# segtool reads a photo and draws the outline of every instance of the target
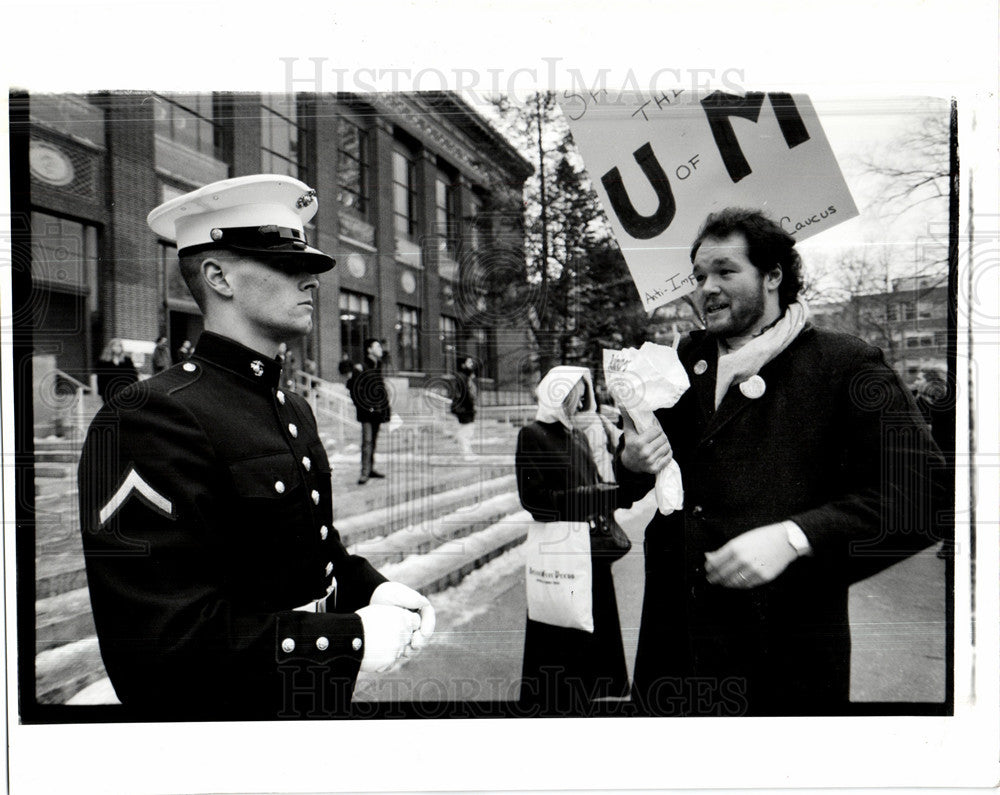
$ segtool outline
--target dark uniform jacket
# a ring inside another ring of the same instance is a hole
[[[942,494],[943,461],[920,420],[911,397],[878,350],[855,338],[807,326],[789,347],[759,371],[766,388],[761,398],[748,398],[734,384],[715,411],[716,339],[695,331],[678,349],[692,385],[675,407],[657,412],[681,470],[685,492],[683,509],[668,516],[657,514],[646,530],[646,584],[634,680],[636,702],[655,714],[818,714],[843,712],[848,702],[850,644],[848,608],[848,586],[937,541],[932,518]],[[710,585],[704,575],[704,556],[745,531],[789,518],[798,524],[808,538],[814,555],[796,559],[774,582],[745,591]],[[624,470],[617,464],[623,505],[652,487],[652,477]]]
[[[216,334],[205,332],[192,359],[131,388],[97,414],[88,433],[79,468],[81,522],[91,598],[103,659],[119,699],[127,706],[159,714],[282,717],[309,717],[345,712],[363,653],[362,623],[354,611],[367,604],[374,589],[385,580],[363,559],[347,553],[332,523],[331,470],[309,406],[300,396],[279,389],[280,363]],[[292,611],[329,593],[325,613]]]
[[[363,371],[354,373],[347,384],[356,409],[356,416],[358,421],[364,423],[387,423],[390,419],[390,406],[387,392],[381,368],[383,363],[366,356],[363,362]]]

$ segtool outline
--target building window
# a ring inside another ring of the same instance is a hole
[[[440,318],[440,331],[441,353],[444,364],[444,369],[449,372],[453,372],[456,365],[458,330],[458,323],[454,318],[442,315]]]
[[[178,300],[192,301],[193,299],[187,287],[180,270],[177,249],[175,245],[161,242],[158,245],[161,271],[164,275],[165,292],[168,300]]]
[[[458,201],[458,186],[443,173],[439,172],[435,184],[435,209],[436,233],[439,237],[440,250],[445,252],[454,259],[457,255],[460,227]]]
[[[417,233],[417,204],[416,173],[415,164],[407,155],[398,150],[393,150],[393,204],[395,229],[397,236],[413,238]]]
[[[89,310],[97,311],[98,236],[97,227],[39,212],[31,212],[31,227],[33,243],[31,269],[33,282],[38,286],[53,290],[87,295]]]
[[[220,127],[214,121],[212,94],[172,94],[154,96],[154,127],[156,134],[216,159],[222,159]]]
[[[903,321],[908,321],[916,318],[916,308],[912,302],[904,302],[898,305],[899,319]]]
[[[263,172],[290,176],[299,179],[303,169],[302,144],[304,140],[304,134],[298,123],[297,103],[293,94],[266,94],[262,96],[261,115],[262,148],[261,165]]]
[[[367,216],[369,199],[368,190],[368,174],[370,162],[369,141],[369,132],[346,119],[341,119],[338,154],[338,199],[342,206],[353,211],[362,216]]]
[[[364,340],[371,335],[371,301],[369,297],[364,295],[342,290],[339,297],[341,340],[341,346],[342,354],[346,354],[353,363],[361,363],[365,357]]]
[[[399,357],[397,364],[398,369],[404,371],[417,371],[421,369],[420,348],[420,318],[419,309],[398,305],[396,326],[397,338],[397,349]]]
[[[484,214],[484,202],[478,197],[473,195],[470,202],[471,208],[471,219],[470,228],[472,245],[474,250],[478,250],[486,241],[487,219]]]
[[[470,356],[476,361],[479,369],[479,374],[484,377],[489,377],[493,376],[489,346],[489,333],[487,329],[481,328],[469,329],[466,342],[466,350],[460,352],[461,355]]]
[[[948,336],[947,331],[943,330],[934,332],[934,345],[943,347],[947,345],[948,341]]]

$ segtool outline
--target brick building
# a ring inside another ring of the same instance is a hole
[[[921,370],[936,369],[944,375],[947,371],[948,316],[948,287],[945,277],[910,277],[892,280],[890,291],[856,296],[848,302],[816,304],[811,306],[813,322],[818,326],[855,334],[883,350],[889,363],[908,384],[912,384]]]
[[[122,337],[141,363],[159,334],[166,334],[174,353],[184,339],[197,340],[202,320],[180,277],[174,244],[156,237],[145,224],[146,213],[161,202],[215,180],[262,172],[290,174],[318,189],[320,211],[306,230],[311,242],[336,257],[338,266],[321,280],[314,332],[295,350],[299,361],[314,360],[320,376],[334,380],[342,357],[360,361],[365,336],[386,340],[391,371],[416,383],[453,368],[456,354],[471,355],[480,361],[484,387],[517,382],[523,343],[516,329],[499,329],[503,319],[490,316],[476,278],[492,247],[502,247],[506,254],[523,251],[521,220],[490,210],[519,199],[531,166],[467,104],[451,93],[356,95],[165,94],[113,93],[86,95],[33,95],[29,97],[30,226],[32,241],[30,320],[34,323],[36,370],[42,361],[86,384],[98,353],[111,337]]]

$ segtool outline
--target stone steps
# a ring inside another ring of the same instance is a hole
[[[86,584],[82,587],[56,595],[36,600],[36,635],[35,640],[36,654],[57,646],[68,644],[95,635],[96,631],[91,610],[89,591]]]
[[[465,507],[443,516],[433,518],[405,528],[382,538],[375,539],[357,544],[352,550],[366,558],[379,570],[388,564],[397,563],[410,556],[429,554],[450,541],[472,535],[485,529],[518,509],[520,505],[517,493],[506,492],[488,499],[471,507]]]
[[[381,572],[390,579],[401,582],[425,594],[432,594],[456,585],[471,572],[479,568],[504,552],[524,542],[532,519],[527,511],[520,510],[476,533],[447,541],[428,553],[412,555],[399,562],[382,567]]]
[[[107,677],[96,636],[90,636],[71,643],[46,650],[36,655],[35,662],[36,697],[40,704],[63,704],[84,688],[91,684]]]
[[[497,495],[510,492],[516,488],[514,476],[510,474],[502,474],[498,477],[492,477],[473,482],[468,485],[441,491],[428,491],[409,501],[374,507],[367,512],[336,520],[335,524],[346,547],[361,544],[371,539],[388,535],[409,525],[420,523],[433,517],[460,510],[462,506],[474,505]],[[493,469],[484,475],[496,474]]]

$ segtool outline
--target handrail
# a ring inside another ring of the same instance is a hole
[[[86,427],[86,421],[84,417],[84,402],[83,398],[84,394],[93,394],[94,391],[91,386],[87,385],[65,372],[55,367],[53,370],[57,378],[61,378],[68,382],[74,387],[75,395],[75,427],[77,432],[83,432]]]
[[[295,386],[297,391],[307,399],[314,413],[317,417],[321,414],[333,420],[337,425],[341,443],[346,442],[348,428],[354,429],[357,424],[353,409],[353,402],[345,390],[338,389],[339,385],[300,370],[295,373]]]
[[[86,393],[92,393],[93,391],[91,387],[65,372],[57,368],[54,368],[53,372],[59,377],[68,381],[74,385],[79,390],[81,390]]]

